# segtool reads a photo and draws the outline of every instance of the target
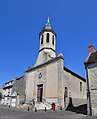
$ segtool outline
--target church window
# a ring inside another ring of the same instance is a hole
[[[80,82],[80,91],[82,91],[82,82]]]
[[[41,44],[43,44],[43,36],[42,34],[41,40]]]
[[[69,88],[65,87],[64,96],[66,99],[68,96],[68,89]]]
[[[52,43],[54,46],[54,34],[52,37]]]
[[[49,43],[49,33],[47,33],[47,35],[46,42]]]
[[[68,93],[68,90],[66,86],[65,89],[65,93]]]

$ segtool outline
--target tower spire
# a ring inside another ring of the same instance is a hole
[[[50,20],[49,15],[47,21],[46,26],[49,25],[50,27],[51,23],[50,25]]]
[[[47,21],[44,27],[43,26],[43,30],[53,30],[51,25],[50,22],[50,18],[48,17]]]

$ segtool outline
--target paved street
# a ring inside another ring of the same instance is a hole
[[[62,110],[64,111],[54,111],[56,112],[50,111],[46,111],[48,112],[41,111],[35,112],[30,110],[29,112],[25,110],[17,109],[13,108],[12,110],[12,108],[4,107],[0,106],[0,119],[97,119],[97,117],[93,118],[87,117],[86,116],[81,114],[77,114],[73,112],[66,111]]]

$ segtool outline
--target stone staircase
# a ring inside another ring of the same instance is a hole
[[[47,102],[44,100],[42,101],[44,102],[35,102],[34,100],[34,105],[32,100],[26,100],[25,103],[20,107],[27,109],[28,109],[28,107],[31,109],[35,110],[36,107],[38,111],[39,110],[45,110],[45,107],[47,110],[51,110],[51,104]]]
[[[46,106],[47,111],[48,110],[51,110],[51,105],[46,102],[36,102],[35,106],[37,109],[38,110],[44,110]]]
[[[28,106],[31,110],[33,107],[33,105],[32,100],[29,100],[25,101],[25,102],[21,107],[21,108],[26,109],[28,109]]]

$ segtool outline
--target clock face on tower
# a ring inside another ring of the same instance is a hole
[[[41,72],[38,76],[39,80],[40,79],[42,78],[42,74]]]

